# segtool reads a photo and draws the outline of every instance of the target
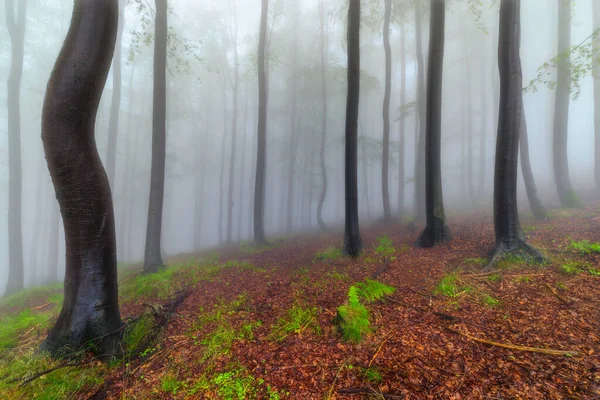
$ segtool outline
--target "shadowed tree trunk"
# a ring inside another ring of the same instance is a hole
[[[488,88],[485,70],[485,63],[482,63],[481,74],[481,125],[479,149],[479,171],[477,193],[478,197],[482,197],[485,189],[486,167],[486,144],[488,124]]]
[[[125,4],[125,0],[119,0],[119,23],[112,71],[113,77],[113,87],[111,104],[109,122],[109,130],[108,135],[106,167],[109,179],[114,189],[115,185],[116,154],[117,152],[117,140],[119,128],[119,117],[121,98],[121,88],[122,84],[121,75],[122,65],[121,61],[122,57],[122,37],[124,24],[124,20],[123,16]]]
[[[75,0],[70,28],[48,83],[42,114],[42,139],[46,157],[63,218],[66,243],[66,270],[63,307],[57,320],[41,348],[55,354],[62,354],[91,345],[98,354],[108,359],[117,353],[120,336],[121,320],[118,306],[115,226],[112,199],[109,182],[98,153],[94,137],[94,126],[99,102],[107,77],[116,41],[118,18],[118,5],[116,0]]]
[[[290,135],[288,161],[287,186],[286,231],[288,234],[292,232],[293,226],[293,209],[294,191],[295,173],[294,173],[297,154],[298,141],[297,136],[297,89],[298,70],[297,66],[298,42],[298,2],[294,2],[295,8],[293,12],[293,27],[292,58],[291,62],[292,66],[291,89],[291,100],[290,125],[289,129]]]
[[[246,155],[247,151],[246,148],[248,129],[247,131],[248,117],[248,88],[245,84],[244,97],[244,111],[242,137],[241,160],[239,194],[239,203],[238,226],[237,225],[239,241],[241,242],[244,235],[242,230],[243,224],[243,219],[245,206],[244,199],[246,197],[245,186],[246,178],[245,174],[246,170]]]
[[[519,142],[522,107],[522,73],[520,55],[520,0],[502,0],[500,12],[500,29],[498,51],[498,60],[500,75],[500,98],[494,181],[494,220],[496,244],[491,256],[487,269],[494,267],[499,259],[507,253],[520,252],[526,252],[539,260],[543,259],[540,253],[526,244],[520,225],[517,203],[517,181]]]
[[[219,187],[219,213],[218,228],[219,244],[222,244],[224,240],[223,222],[224,214],[225,197],[224,192],[225,174],[226,154],[225,147],[226,149],[227,129],[228,122],[227,113],[226,84],[224,74],[221,74],[222,103],[223,113],[223,131],[221,143],[221,153],[220,151],[221,158],[220,162]]]
[[[349,0],[347,37],[348,73],[347,79],[348,83],[345,129],[345,223],[344,252],[353,257],[358,256],[362,251],[363,244],[360,234],[358,208],[357,161],[357,136],[359,108],[360,68],[360,0]]]
[[[445,11],[445,0],[431,0],[430,36],[427,87],[426,150],[426,217],[427,225],[417,242],[418,247],[431,247],[440,242],[449,241],[451,237],[449,229],[446,224],[443,199],[441,172],[441,127],[442,87],[444,48]]]
[[[383,38],[385,54],[385,86],[382,117],[383,115],[382,168],[382,192],[384,219],[388,221],[391,217],[391,211],[389,195],[389,153],[390,131],[390,108],[391,86],[391,51],[389,37],[390,20],[392,4],[390,0],[384,0],[384,15]]]
[[[553,149],[554,173],[558,196],[563,207],[572,208],[581,206],[580,202],[572,186],[569,175],[568,156],[568,130],[571,75],[571,63],[570,56],[560,58],[557,65],[557,75],[555,99],[554,120]],[[570,48],[571,36],[571,1],[557,0],[558,4],[558,54],[562,54]]]
[[[328,44],[326,18],[323,0],[319,0],[320,33],[321,81],[321,94],[323,103],[322,108],[322,120],[319,157],[321,177],[321,192],[319,198],[317,210],[317,222],[321,230],[326,230],[327,228],[323,220],[323,207],[327,194],[328,186],[325,156],[328,115],[328,99],[327,78]]]
[[[35,195],[36,203],[36,207],[34,219],[33,236],[32,243],[30,249],[30,264],[36,268],[35,272],[37,277],[35,281],[37,284],[41,283],[41,276],[45,269],[45,265],[43,263],[39,263],[39,256],[40,252],[39,245],[41,236],[42,224],[42,216],[47,214],[43,210],[48,200],[46,196],[41,196],[45,189],[45,175],[47,172],[45,165],[45,160],[40,158],[38,166],[36,190]]]
[[[415,184],[414,199],[414,213],[416,219],[421,220],[425,218],[426,211],[425,198],[425,140],[426,118],[424,68],[421,21],[422,23],[422,14],[420,4],[420,0],[414,0],[415,14],[415,28],[417,67],[417,113],[419,134],[415,141],[417,148],[415,163],[414,186]]]
[[[259,97],[258,115],[257,144],[256,171],[254,197],[254,240],[258,243],[265,243],[266,241],[264,230],[264,208],[265,186],[266,164],[266,139],[267,117],[267,86],[265,68],[265,58],[267,25],[268,7],[268,0],[262,0],[261,7],[261,15],[260,30],[258,52],[258,75]]]
[[[233,112],[231,132],[232,137],[231,144],[229,172],[228,211],[227,220],[226,243],[232,243],[233,217],[233,205],[234,207],[233,196],[234,186],[235,160],[237,140],[237,124],[238,102],[239,74],[238,51],[238,34],[237,11],[235,1],[231,2],[234,25],[232,37],[232,42],[234,54],[233,102]]]
[[[164,195],[166,146],[166,61],[167,39],[167,0],[156,0],[154,63],[153,116],[152,125],[152,147],[151,178],[149,199],[148,218],[146,236],[144,264],[143,268],[145,273],[153,273],[158,271],[163,265],[161,250],[162,222]]]
[[[594,118],[595,140],[595,150],[594,173],[596,186],[597,190],[600,190],[600,63],[596,62],[594,64],[593,76],[594,78]],[[593,18],[593,29],[596,33],[600,28],[600,3],[596,0],[592,0]],[[596,49],[600,48],[600,35],[596,35],[594,42],[594,46]]]
[[[534,216],[537,220],[544,220],[547,216],[547,212],[543,204],[539,198],[535,181],[531,165],[529,150],[528,135],[523,99],[521,102],[522,106],[519,138],[520,144],[520,149],[521,167],[530,207]]]
[[[18,0],[18,10],[15,9],[14,0],[5,0],[6,21],[11,43],[11,64],[9,76],[7,83],[8,95],[7,99],[8,121],[8,153],[9,175],[8,224],[8,279],[5,294],[10,294],[22,290],[24,285],[23,245],[22,232],[22,194],[21,127],[20,95],[23,70],[27,0]]]
[[[404,115],[401,114],[399,124],[399,163],[398,194],[398,216],[402,217],[404,213],[405,203],[404,196],[405,198],[405,119]],[[404,28],[404,24],[400,24],[400,31],[401,41],[400,54],[401,58],[400,63],[401,72],[400,83],[400,107],[405,107],[406,103],[406,56],[405,52],[406,44],[406,37]]]

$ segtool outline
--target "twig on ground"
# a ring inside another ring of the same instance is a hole
[[[374,355],[371,359],[368,365],[368,369],[370,368],[377,357],[380,353],[383,347],[388,340],[391,339],[396,332],[392,330],[392,331],[387,334]]]
[[[92,362],[93,361],[89,360],[85,361],[75,363],[66,361],[56,366],[46,370],[27,376],[19,378],[13,379],[7,383],[12,383],[21,382],[20,386],[23,387],[37,379],[41,377],[49,374],[60,369],[71,367],[78,367],[83,366]]]
[[[573,303],[567,300],[562,296],[551,286],[547,283],[545,283],[545,286],[561,301],[568,306],[569,306]]]
[[[57,302],[50,302],[46,303],[42,305],[32,308],[31,309],[32,311],[37,310],[43,309],[44,308],[52,304],[54,304]]]
[[[524,346],[519,346],[515,345],[496,342],[490,340],[478,338],[466,333],[465,333],[446,327],[446,329],[451,332],[465,337],[476,342],[502,348],[531,352],[549,355],[556,355],[571,356],[578,355],[578,351],[567,351],[551,349],[547,349]]]

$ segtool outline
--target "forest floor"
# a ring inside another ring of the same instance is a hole
[[[84,357],[66,364],[33,353],[60,307],[60,285],[6,298],[0,302],[0,391],[3,398],[181,399],[186,398],[233,399],[600,399],[600,204],[577,210],[553,210],[549,219],[540,223],[524,216],[521,224],[529,242],[544,252],[549,261],[541,265],[519,257],[507,258],[494,273],[482,273],[485,257],[494,246],[492,218],[481,213],[450,218],[453,241],[429,250],[412,247],[420,231],[413,224],[394,224],[363,227],[364,254],[354,260],[341,255],[339,233],[305,235],[274,241],[268,246],[243,245],[182,257],[157,275],[140,276],[135,267],[122,267],[120,282],[121,312],[128,325],[124,340],[131,350],[123,360],[107,366]],[[334,321],[342,305],[360,310],[346,315],[347,326],[362,329],[355,341],[345,341]],[[369,302],[365,294],[370,284],[379,300]],[[365,280],[376,275],[377,281],[396,289],[386,294],[387,287]],[[348,299],[353,286],[363,298]],[[35,372],[45,372],[60,367],[29,382]]]

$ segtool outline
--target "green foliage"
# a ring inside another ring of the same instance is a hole
[[[16,347],[19,343],[19,336],[26,331],[30,329],[36,328],[40,331],[44,330],[49,324],[52,314],[51,312],[37,313],[28,309],[26,309],[15,315],[8,315],[0,318],[0,351]]]
[[[364,369],[364,376],[366,380],[373,384],[377,384],[381,383],[383,379],[382,376],[377,367],[369,367],[371,368]]]
[[[218,394],[225,399],[234,399],[243,400],[251,398],[256,398],[256,388],[254,387],[255,379],[253,376],[247,374],[245,370],[241,369],[218,374],[212,381],[218,388]]]
[[[27,289],[11,295],[0,298],[0,307],[25,307],[33,302],[44,304],[45,303],[54,302],[59,304],[62,303],[62,299],[63,283],[55,283],[53,284]]]
[[[367,308],[359,300],[358,290],[356,286],[351,286],[348,293],[348,304],[338,307],[339,326],[341,330],[344,340],[358,343],[362,341],[365,335],[371,332],[370,323],[370,314]]]
[[[436,293],[441,294],[445,296],[452,297],[456,297],[459,292],[457,285],[457,277],[458,277],[457,273],[451,273],[443,277],[441,281],[438,285],[435,290]]]
[[[577,261],[569,261],[564,264],[560,265],[559,269],[563,273],[567,275],[576,275],[582,272],[583,272],[583,267],[584,267],[586,263],[584,263]]]
[[[568,249],[576,251],[580,253],[581,255],[600,254],[600,243],[591,243],[587,240],[583,240],[578,242],[571,240],[568,246]]]
[[[502,280],[502,276],[498,274],[493,274],[488,277],[488,280],[491,282],[497,282],[501,280]]]
[[[490,307],[495,307],[499,305],[500,303],[500,301],[494,298],[488,294],[483,294],[481,297],[482,302],[486,305]]]
[[[471,264],[483,266],[484,265],[488,262],[487,261],[485,258],[481,257],[478,257],[474,258],[468,258],[464,260],[464,263],[467,264]]]
[[[378,281],[366,278],[364,282],[360,282],[355,285],[357,292],[358,296],[364,300],[368,303],[371,303],[380,299],[387,295],[391,295],[395,292],[395,288],[384,284]]]
[[[325,250],[317,252],[314,257],[315,260],[325,261],[338,259],[342,257],[343,257],[343,252],[341,248],[337,248],[332,246],[333,247],[330,247]]]
[[[284,340],[289,334],[300,334],[307,330],[309,330],[318,335],[321,331],[317,316],[318,311],[316,307],[303,307],[300,305],[295,305],[287,310],[285,315],[279,318],[276,325],[272,327],[271,337],[275,340],[280,341]]]
[[[383,235],[377,239],[379,244],[375,251],[376,254],[383,258],[385,262],[395,259],[394,255],[396,251],[391,240],[388,235]]]
[[[163,392],[171,394],[176,395],[183,386],[184,388],[184,383],[178,380],[177,378],[170,374],[168,374],[162,378],[161,383],[161,388]]]
[[[594,268],[590,267],[589,266],[588,271],[592,276],[596,276],[600,277],[600,269],[598,268]]]
[[[126,350],[131,354],[137,354],[145,352],[144,356],[148,354],[145,348],[142,347],[148,344],[149,336],[151,335],[156,323],[154,315],[151,310],[146,310],[140,317],[139,319],[131,323],[125,330],[123,338],[123,343]]]

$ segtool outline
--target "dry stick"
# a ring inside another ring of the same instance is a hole
[[[57,303],[55,302],[49,302],[45,304],[43,304],[43,305],[32,308],[31,307],[32,312],[34,310],[39,310],[44,308],[49,305]]]
[[[438,297],[432,294],[425,293],[412,288],[409,288],[409,290],[424,297],[429,298],[436,298]]]
[[[338,378],[341,371],[346,365],[347,359],[341,364],[341,365],[338,370],[335,377],[329,392],[327,399],[331,399],[332,398],[332,394],[334,390],[334,388]]]
[[[479,338],[473,336],[450,328],[448,327],[444,327],[449,331],[456,334],[463,336],[473,341],[498,347],[510,349],[537,353],[549,355],[563,355],[567,356],[578,355],[578,351],[565,351],[559,350],[538,348],[525,346],[518,346],[510,344],[501,343]]]
[[[389,332],[384,339],[376,352],[370,361],[367,369],[371,368],[372,365],[374,361],[377,357],[381,351],[386,342],[393,337],[396,332],[394,331]]]
[[[569,307],[571,304],[571,302],[570,302],[563,297],[552,287],[547,283],[544,285],[560,300]]]

